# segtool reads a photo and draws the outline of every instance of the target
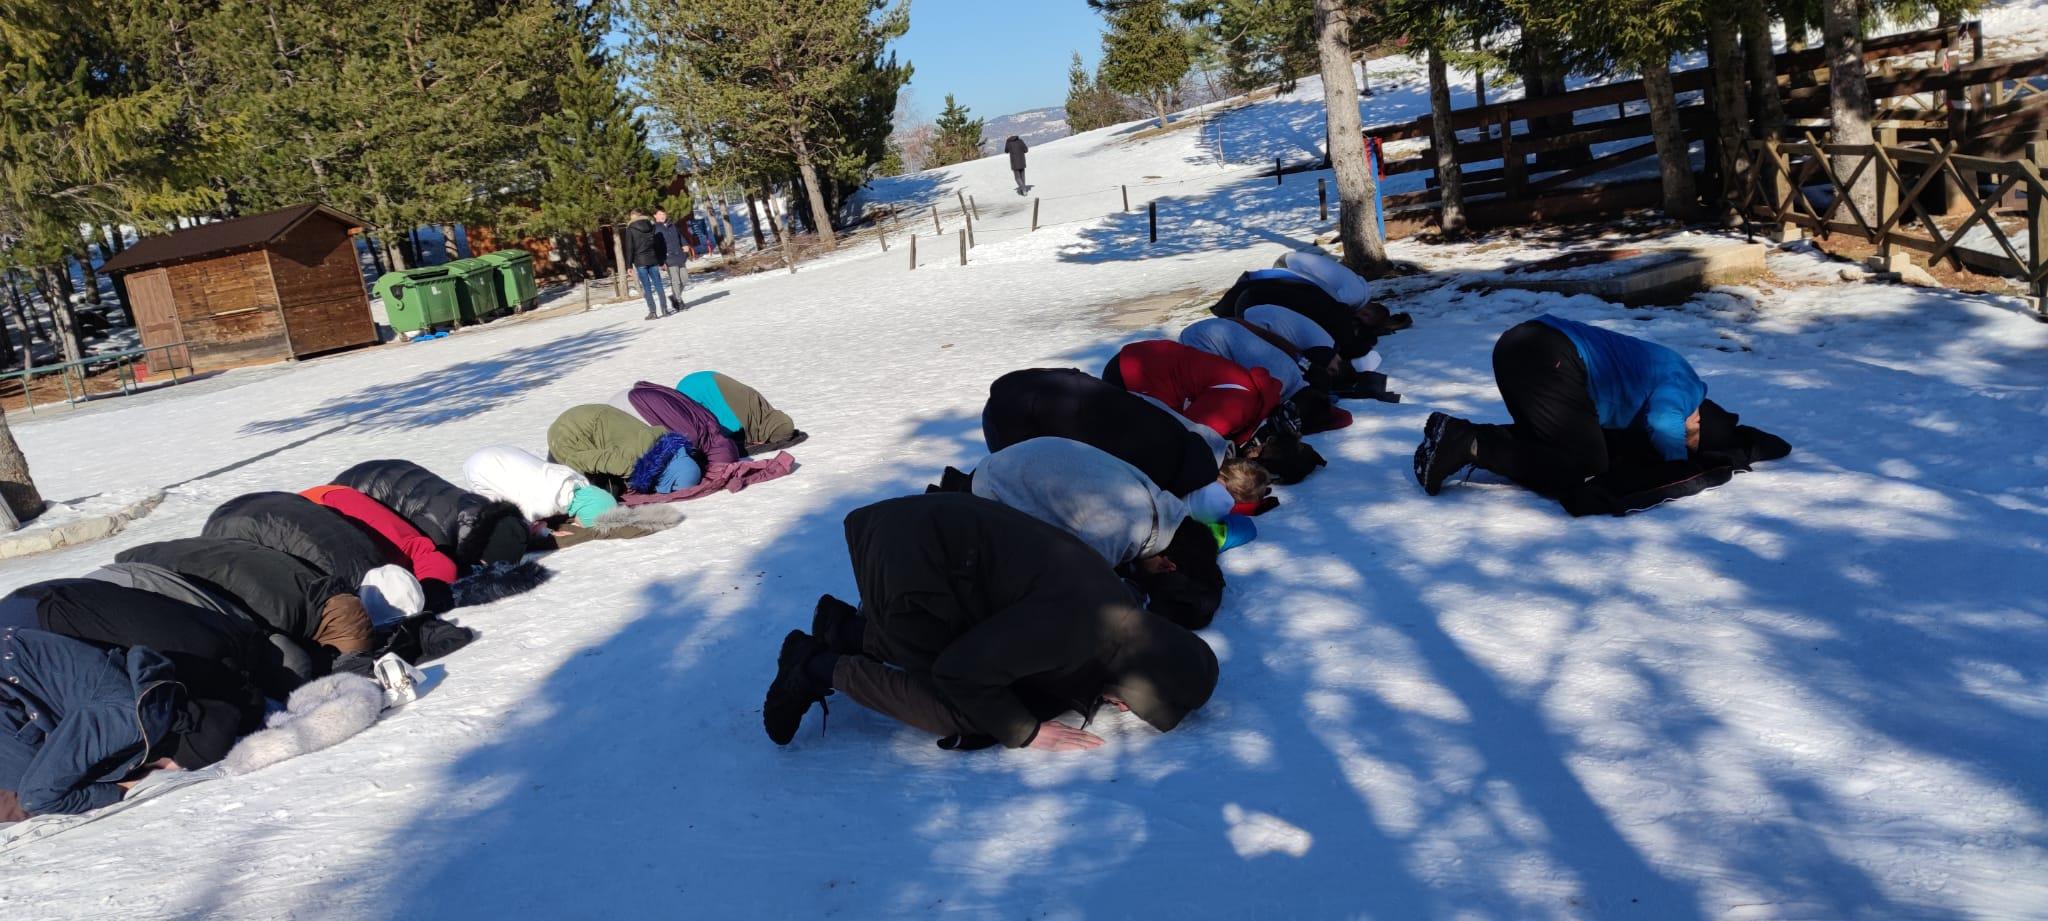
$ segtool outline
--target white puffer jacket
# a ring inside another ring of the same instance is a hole
[[[472,490],[489,498],[510,502],[518,506],[529,522],[565,514],[576,487],[589,485],[587,478],[570,467],[546,462],[542,458],[515,446],[499,444],[479,449],[465,463],[464,474]]]
[[[1364,306],[1370,299],[1370,289],[1367,282],[1340,262],[1320,252],[1298,251],[1284,254],[1277,267],[1286,269],[1310,280],[1339,302],[1353,308]]]

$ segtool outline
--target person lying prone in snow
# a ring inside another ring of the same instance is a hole
[[[795,446],[807,440],[808,435],[797,428],[788,414],[775,408],[754,388],[717,371],[698,371],[682,376],[675,388],[713,413],[725,430],[739,445],[744,454],[765,455]]]
[[[1135,605],[1129,591],[1096,551],[1065,531],[998,503],[953,492],[890,499],[847,515],[844,531],[861,600],[858,608],[826,595],[815,608],[810,632],[792,631],[784,638],[763,707],[764,729],[778,746],[790,743],[807,711],[834,690],[865,706],[940,738],[941,748],[1024,747],[1056,751],[1096,748],[1103,739],[1055,719],[1072,710],[1088,721],[1105,701],[1166,732],[1209,701],[1218,676],[1217,658],[1201,636]]]
[[[537,539],[548,549],[557,549],[592,539],[626,539],[644,536],[673,526],[680,518],[667,510],[637,509],[620,506],[610,492],[592,484],[584,475],[565,465],[549,462],[518,447],[500,444],[479,449],[465,462],[464,475],[473,490],[486,497],[515,504],[528,521],[537,523],[545,533]]]

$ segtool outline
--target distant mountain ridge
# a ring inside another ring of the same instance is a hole
[[[984,127],[982,146],[988,153],[999,153],[1005,140],[1012,135],[1017,135],[1029,146],[1035,146],[1043,142],[1068,137],[1069,129],[1063,107],[1048,107],[1019,112],[988,119]]]

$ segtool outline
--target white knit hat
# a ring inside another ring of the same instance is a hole
[[[406,569],[395,565],[384,565],[371,570],[364,578],[358,596],[375,626],[385,626],[420,614],[424,609],[425,601],[423,589],[417,579]]]

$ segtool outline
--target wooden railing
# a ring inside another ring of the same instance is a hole
[[[2025,281],[2034,298],[2048,298],[2048,185],[2042,174],[2048,163],[2048,141],[2029,141],[2022,157],[1990,158],[1961,153],[1958,145],[1936,142],[1931,148],[1903,146],[1895,142],[1866,145],[1824,144],[1809,135],[1804,141],[1757,141],[1753,147],[1760,167],[1741,198],[1742,211],[1758,221],[1799,227],[1825,240],[1837,234],[1859,238],[1875,246],[1881,256],[1890,256],[1895,248],[1912,250],[1930,264],[1945,262],[1952,268],[2004,275]],[[1946,211],[1930,204],[1944,186],[1964,206]],[[1965,238],[1979,228],[1997,250],[1964,247]],[[1873,193],[1866,208],[1851,191],[1867,178]]]

